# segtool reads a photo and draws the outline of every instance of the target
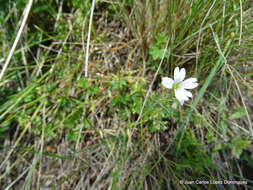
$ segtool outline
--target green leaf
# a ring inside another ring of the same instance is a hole
[[[218,145],[217,143],[213,149],[213,152],[216,152],[222,149],[222,145],[219,143]]]
[[[234,110],[232,114],[230,115],[228,119],[230,120],[237,119],[241,118],[246,115],[246,113],[244,109],[243,108],[239,108],[239,109]]]
[[[253,167],[253,159],[250,153],[246,152],[243,152],[242,157],[241,155],[241,160],[245,160],[249,166]]]
[[[206,137],[205,135],[207,142],[207,143],[211,143],[216,141],[217,139],[214,135],[213,133],[209,132],[207,132]]]
[[[25,103],[30,102],[35,98],[35,94],[33,93],[28,94],[26,97],[25,95],[24,101]]]
[[[165,34],[163,32],[156,35],[158,36],[155,37],[156,41],[156,44],[159,46],[162,44],[167,42],[167,38]]]
[[[68,138],[69,141],[73,141],[76,142],[78,137],[78,133],[74,131],[71,130],[68,134],[67,138]]]
[[[84,88],[88,88],[89,84],[89,83],[85,78],[81,78],[78,82],[78,83],[80,86],[80,87]]]
[[[243,149],[247,147],[250,143],[250,141],[248,141],[240,139],[240,137],[235,137],[232,141],[230,145],[231,148],[232,146],[232,152],[237,159],[239,159]]]
[[[127,84],[127,83],[123,78],[119,77],[117,78],[111,82],[110,88],[113,90],[116,89],[118,90],[122,90]]]
[[[156,46],[151,46],[149,52],[153,59],[155,60],[159,58],[160,60],[163,56],[163,54],[164,50],[159,48]]]
[[[99,90],[100,89],[96,86],[90,86],[92,87],[88,88],[87,93],[88,91],[88,94],[92,97],[98,94]]]

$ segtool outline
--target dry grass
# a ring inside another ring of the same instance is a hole
[[[252,155],[252,79],[252,48],[251,32],[253,28],[251,8],[245,7],[241,18],[241,4],[234,3],[234,13],[226,1],[222,2],[211,1],[207,3],[199,3],[200,7],[194,7],[194,1],[146,1],[138,0],[131,3],[106,1],[96,3],[93,18],[93,26],[89,25],[90,9],[66,9],[64,1],[58,2],[55,20],[51,24],[52,31],[47,31],[39,26],[34,26],[41,38],[34,47],[28,39],[22,39],[21,59],[15,53],[6,73],[0,83],[0,87],[14,91],[2,104],[0,111],[1,127],[8,125],[6,132],[0,132],[5,137],[0,139],[1,150],[0,159],[0,186],[4,189],[71,189],[75,190],[88,189],[192,189],[207,188],[226,189],[227,185],[205,186],[179,184],[180,180],[194,180],[198,179],[239,181],[248,180],[248,185],[230,185],[235,189],[248,189],[252,188],[251,162],[241,158],[236,158],[232,151],[235,137],[242,140],[251,142],[250,146],[244,147],[243,154]],[[190,102],[176,112],[171,111],[169,104],[165,99],[169,97],[160,85],[160,78],[172,71],[175,66],[186,67],[190,75],[196,74],[202,87],[206,85],[203,94],[196,92],[200,102]],[[162,32],[168,37],[168,48],[171,52],[171,57],[153,61],[148,49],[156,44],[156,35]],[[223,64],[208,83],[207,77],[220,59]],[[243,108],[247,115],[234,119],[229,119],[237,108]],[[235,33],[228,51],[224,51],[226,43],[230,38],[231,32]],[[155,72],[150,67],[160,61],[160,65]],[[31,26],[27,25],[24,36],[28,36]],[[152,131],[151,126],[162,126],[160,130]],[[6,39],[2,41],[1,47],[9,43]],[[51,38],[43,43],[42,38]],[[219,31],[219,37],[218,42],[215,37]],[[183,131],[176,132],[180,126]],[[217,10],[221,6],[224,12]],[[1,32],[5,28],[1,23]],[[90,36],[86,35],[91,28]],[[7,33],[1,33],[5,38]]]

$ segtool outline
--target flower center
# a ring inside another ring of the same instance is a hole
[[[180,82],[175,82],[172,87],[173,90],[179,89],[181,85]]]

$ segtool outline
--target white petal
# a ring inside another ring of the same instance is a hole
[[[181,83],[181,87],[185,89],[192,89],[198,86],[198,84],[197,82],[196,84],[197,80],[196,78],[191,78],[187,79]]]
[[[185,77],[186,73],[186,71],[183,67],[180,71],[180,75],[182,79],[181,81],[183,81]]]
[[[184,101],[188,101],[190,96],[190,98],[192,97],[192,93],[186,90],[181,88],[182,89],[179,89],[175,90],[175,95],[177,99],[178,99],[181,105],[183,105]]]
[[[176,78],[180,75],[179,68],[180,67],[176,67],[174,70],[174,79],[177,83]]]
[[[184,104],[184,100],[180,100],[182,101],[179,101],[182,106]]]
[[[167,77],[163,77],[162,80],[162,85],[166,87],[167,88],[171,89],[174,83],[173,79]]]
[[[183,93],[188,97],[192,97],[192,93],[191,92],[184,89],[182,89]]]
[[[177,89],[179,90],[175,90],[175,95],[178,100],[179,101],[182,106],[185,100],[186,101],[189,99],[186,95],[182,89]]]
[[[190,98],[192,94],[188,91],[187,91],[184,89],[181,88],[176,90],[175,91],[176,98],[177,96],[181,99],[183,99],[187,101],[188,99],[189,101],[188,95]]]
[[[176,67],[174,71],[174,78],[175,82],[180,82],[184,80],[186,73],[185,69],[183,67],[180,71],[179,68],[180,67]]]
[[[178,99],[179,102],[181,106],[184,104],[184,100],[182,99]]]

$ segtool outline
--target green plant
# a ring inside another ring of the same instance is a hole
[[[148,62],[148,66],[149,66],[151,70],[155,71],[158,68],[159,62],[163,57],[165,45],[168,39],[168,37],[166,37],[164,33],[159,33],[155,38],[155,44],[150,46],[149,49],[149,54],[151,58],[150,59]],[[169,57],[169,53],[167,49],[167,53],[166,51],[165,56],[165,57],[167,61]]]
[[[251,153],[252,111],[250,105],[252,86],[251,57],[253,24],[251,1],[216,1],[200,0],[188,1],[166,0],[134,0],[96,1],[91,30],[89,53],[85,54],[89,24],[90,9],[92,1],[34,0],[26,25],[13,56],[4,76],[0,82],[0,166],[1,170],[0,185],[3,189],[58,189],[76,189],[81,183],[85,189],[197,189],[203,186],[188,184],[179,184],[180,180],[244,180],[248,182],[247,188],[252,189],[252,182],[247,174],[252,165]],[[0,1],[0,65],[4,64],[22,21],[22,13],[28,1]],[[192,98],[175,109],[173,92],[180,84],[172,84],[172,90],[164,89],[162,83],[162,77],[172,77],[175,67],[186,68],[187,75],[198,79],[199,86],[192,93]],[[163,59],[164,48],[168,43],[168,48],[157,76],[158,63]],[[88,77],[84,77],[85,68],[84,61],[88,57]],[[202,188],[211,189],[215,187],[206,185]],[[214,186],[222,190],[223,186]],[[235,184],[232,188],[239,188]]]
[[[231,140],[232,141],[228,143],[228,147],[231,148],[233,155],[238,159],[239,159],[242,153],[243,149],[247,147],[250,143],[250,141],[245,140],[241,137],[236,136]]]
[[[203,173],[207,168],[211,168],[213,167],[213,163],[211,159],[207,153],[203,150],[203,146],[202,145],[190,130],[186,130],[188,131],[185,131],[185,135],[182,141],[182,145],[180,149],[176,149],[175,152],[178,158],[179,158],[178,163],[177,161],[179,167],[177,168],[179,172],[183,172],[184,169],[191,168],[194,170],[192,171]],[[176,141],[176,143],[180,142],[178,137],[178,141]],[[174,146],[177,147],[177,146],[178,145]]]

